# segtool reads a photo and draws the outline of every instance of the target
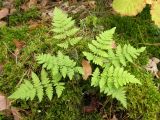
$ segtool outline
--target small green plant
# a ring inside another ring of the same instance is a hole
[[[49,54],[44,54],[37,56],[37,60],[39,64],[43,64],[43,67],[41,71],[41,81],[39,78],[33,71],[31,75],[32,79],[32,82],[28,81],[30,80],[25,80],[23,84],[19,85],[21,86],[8,98],[17,99],[24,99],[28,100],[29,99],[33,100],[35,97],[37,95],[40,102],[42,101],[44,94],[44,90],[45,88],[45,92],[49,99],[51,100],[53,96],[53,89],[55,88],[57,96],[60,97],[65,88],[64,86],[65,84],[66,83],[61,81],[62,77],[64,80],[67,76],[71,81],[73,78],[75,73],[79,73],[82,74],[83,72],[81,67],[77,67],[75,62],[69,58],[70,57],[64,55],[60,52],[58,52],[57,58],[56,56],[52,56]],[[49,76],[45,69],[45,68],[51,72],[51,78],[49,78]]]
[[[120,101],[125,108],[127,107],[127,105],[125,91],[126,93],[125,88],[124,86],[129,83],[136,83],[141,84],[141,82],[137,79],[136,79],[134,75],[131,75],[128,71],[124,70],[124,68],[127,64],[128,60],[129,62],[133,62],[133,58],[138,58],[136,57],[140,55],[141,51],[142,53],[145,49],[145,47],[138,49],[135,48],[130,45],[126,45],[126,43],[122,48],[119,44],[114,50],[113,48],[113,44],[114,42],[112,38],[115,31],[115,28],[102,32],[98,37],[97,35],[96,40],[92,40],[92,43],[88,44],[88,46],[90,50],[90,52],[83,52],[87,59],[98,65],[102,68],[102,73],[99,67],[98,66],[92,75],[91,84],[91,86],[97,87],[98,85],[100,88],[100,92],[103,92],[108,95],[112,95],[113,98],[115,98]]]
[[[53,21],[52,23],[53,27],[52,32],[53,30],[54,34],[53,38],[58,40],[58,46],[66,49],[70,46],[72,46],[78,43],[82,38],[83,37],[77,37],[77,33],[79,30],[79,28],[75,27],[75,21],[70,17],[61,10],[57,8],[55,8],[53,17]]]
[[[105,94],[110,95],[120,101],[124,107],[128,107],[127,106],[125,91],[125,85],[130,83],[134,83],[141,84],[141,82],[128,72],[125,68],[128,62],[133,62],[133,59],[136,59],[145,49],[145,47],[138,49],[135,48],[130,45],[125,44],[124,46],[119,45],[116,47],[114,46],[113,35],[116,29],[115,27],[111,29],[103,32],[98,36],[97,35],[96,40],[92,40],[92,43],[87,44],[91,52],[82,52],[90,62],[91,61],[99,66],[95,70],[92,75],[91,81],[91,85],[95,87],[98,86],[100,87],[100,92],[104,92]],[[33,72],[31,76],[32,78],[32,82],[26,81],[10,96],[10,98],[19,99],[17,98],[25,99],[29,99],[33,100],[35,96],[38,96],[40,102],[43,98],[44,94],[45,93],[51,101],[54,89],[56,90],[58,97],[60,97],[65,87],[64,86],[68,77],[71,81],[76,73],[83,74],[82,67],[77,67],[75,62],[69,58],[69,56],[63,54],[59,51],[57,56],[53,56],[50,54],[42,54],[36,57],[38,64],[42,64],[41,79]],[[82,37],[75,37],[79,29],[74,26],[74,22],[71,17],[69,17],[59,9],[55,8],[54,12],[53,27],[52,31],[54,32],[54,37],[53,35],[54,40],[58,40],[58,46],[65,49],[69,47],[77,44]],[[45,88],[45,92],[44,91]]]

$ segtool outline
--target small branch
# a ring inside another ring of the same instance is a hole
[[[160,43],[137,43],[140,44],[152,46],[160,46]]]
[[[27,70],[23,75],[22,77],[16,86],[17,87],[21,84],[24,77],[28,72]]]

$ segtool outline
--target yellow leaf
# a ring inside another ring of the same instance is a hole
[[[134,16],[141,12],[145,6],[146,4],[147,3],[143,0],[114,0],[112,4],[114,10],[122,15],[127,16]]]
[[[151,7],[151,12],[150,10],[152,19],[158,27],[160,27],[160,0],[156,1],[154,1]]]
[[[153,0],[145,0],[146,4],[152,4],[153,2]]]

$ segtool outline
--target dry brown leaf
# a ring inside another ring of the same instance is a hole
[[[84,112],[82,113],[91,113],[95,111],[97,109],[95,107],[91,106],[84,106],[82,111]]]
[[[109,120],[117,120],[119,119],[115,116],[117,115],[113,115],[113,118]]]
[[[8,14],[9,16],[9,10],[10,9],[4,8],[0,10],[0,19],[1,19],[7,16]]]
[[[87,79],[92,73],[92,68],[89,62],[89,61],[83,59],[82,62],[83,69],[84,73],[83,78],[84,80],[88,80]]]
[[[37,28],[40,27],[41,23],[40,25],[39,21],[29,21],[29,29],[32,30]]]
[[[15,108],[16,107],[11,107],[11,111],[14,117],[14,120],[21,120],[22,118],[21,113],[20,115],[19,109]]]
[[[5,110],[10,108],[11,104],[11,103],[8,99],[4,94],[0,93],[0,111]]]
[[[23,49],[21,48],[25,47],[25,42],[24,41],[14,40],[13,41],[17,49]]]

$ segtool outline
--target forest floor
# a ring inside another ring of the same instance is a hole
[[[19,120],[16,116],[20,116],[24,119],[33,120],[104,120],[102,119],[111,120],[150,120],[155,115],[155,111],[158,111],[160,103],[159,104],[160,95],[158,87],[160,83],[160,80],[154,77],[148,72],[144,68],[150,58],[155,57],[160,59],[160,29],[155,26],[151,19],[148,5],[139,15],[132,17],[121,17],[112,10],[110,3],[106,3],[103,7],[99,3],[94,1],[84,2],[81,1],[75,4],[67,4],[67,2],[61,3],[57,2],[45,3],[37,3],[32,5],[35,7],[30,7],[32,3],[26,3],[19,0],[14,3],[5,3],[1,2],[1,8],[0,12],[4,15],[0,15],[0,91],[7,96],[11,95],[15,90],[23,81],[26,78],[30,78],[30,74],[32,70],[38,72],[39,67],[34,58],[38,53],[49,53],[53,54],[59,49],[56,45],[52,43],[52,37],[51,26],[54,7],[56,6],[62,9],[75,19],[77,27],[80,27],[82,36],[87,36],[84,41],[76,48],[80,51],[85,50],[88,42],[91,41],[86,38],[88,37],[93,38],[102,31],[116,27],[116,31],[114,37],[115,41],[120,44],[130,44],[137,48],[144,46],[146,47],[146,51],[136,60],[136,64],[132,64],[128,69],[143,81],[142,87],[136,88],[136,86],[128,86],[127,88],[130,93],[127,93],[128,101],[128,109],[126,110],[119,106],[115,100],[110,103],[106,103],[105,108],[105,112],[102,114],[99,110],[92,112],[84,113],[83,109],[86,103],[91,101],[92,97],[91,95],[86,97],[85,94],[89,94],[95,92],[91,86],[90,88],[90,81],[83,81],[76,83],[69,82],[67,86],[67,91],[63,92],[64,96],[60,100],[55,96],[52,101],[46,99],[39,103],[35,100],[31,101],[21,101],[23,100],[12,101],[12,106],[17,108],[14,117],[6,111],[0,114],[0,120],[13,120],[11,119]],[[97,93],[98,101],[104,104],[105,100],[105,96],[100,97]],[[81,61],[83,56],[80,54],[77,61],[81,64]],[[6,13],[1,11],[2,10],[8,9],[8,5],[10,10]],[[117,118],[111,117],[115,115]]]

